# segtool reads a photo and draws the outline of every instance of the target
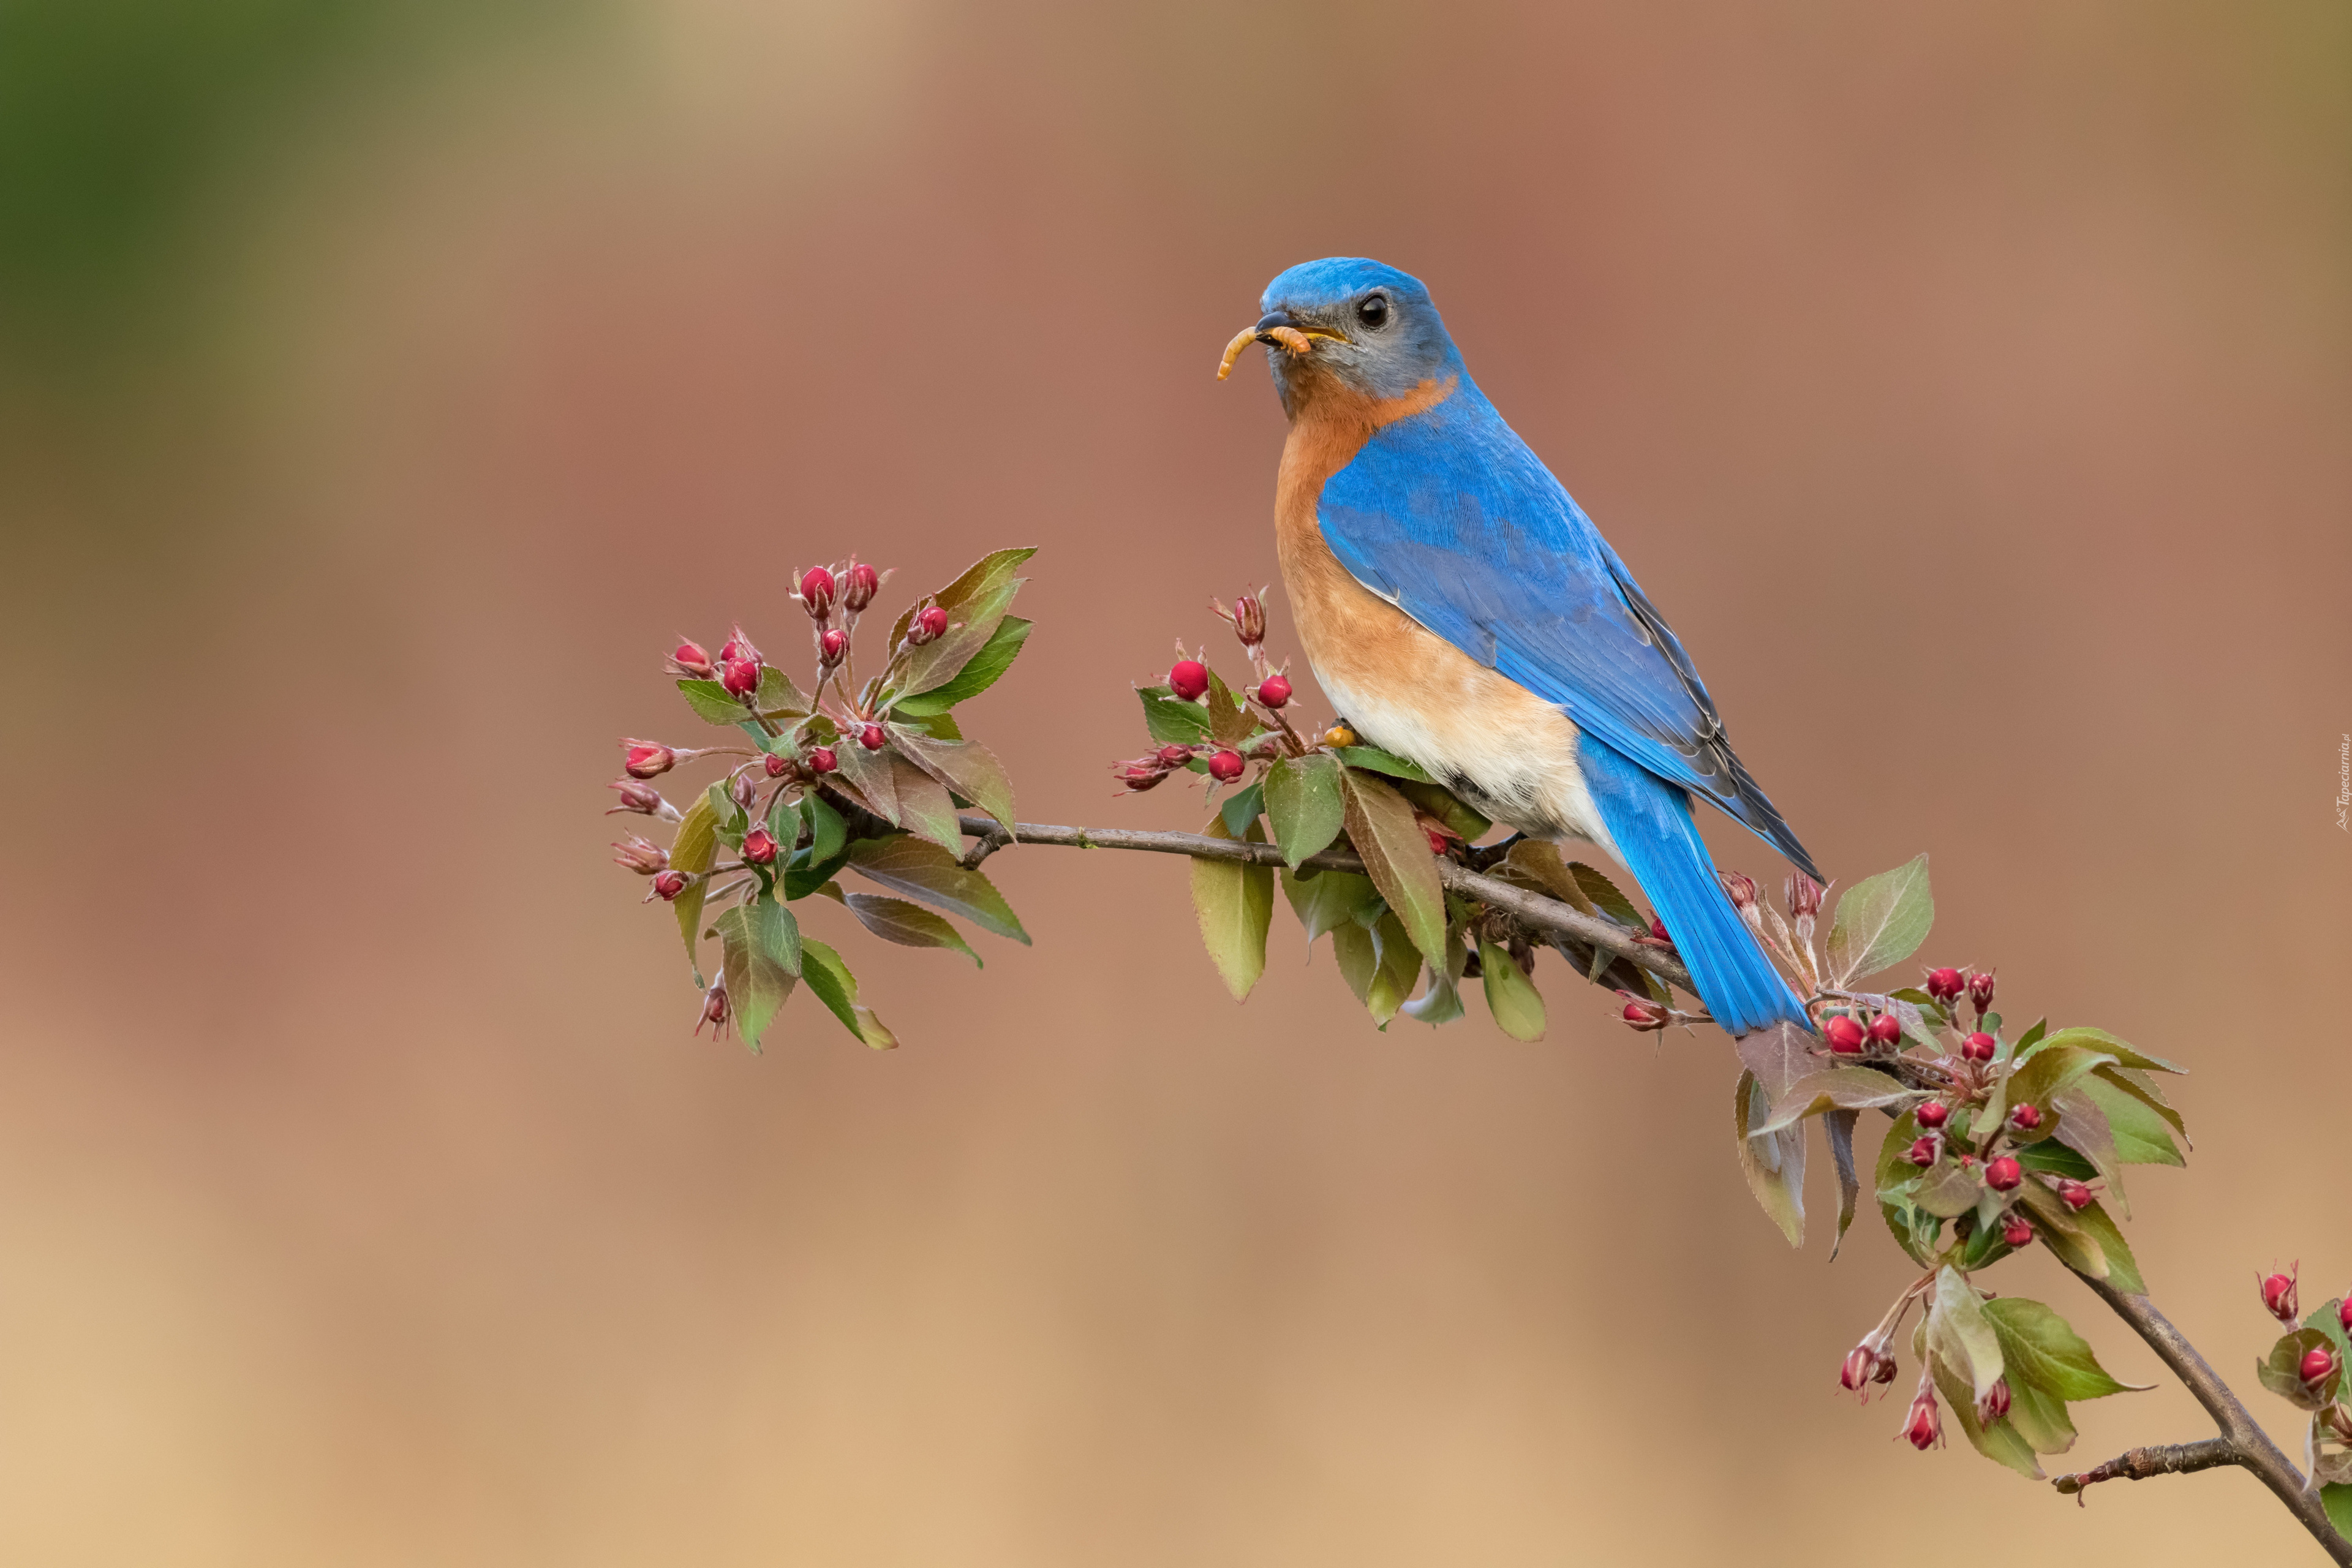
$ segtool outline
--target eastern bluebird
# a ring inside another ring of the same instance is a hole
[[[1734,1036],[1805,1013],[1732,909],[1692,817],[1694,794],[1743,823],[1811,876],[1811,859],[1732,750],[1716,709],[1685,650],[1592,522],[1474,384],[1422,283],[1371,259],[1337,258],[1305,263],[1275,278],[1260,301],[1264,318],[1228,346],[1220,379],[1248,342],[1264,342],[1290,428],[1278,472],[1276,517],[1279,562],[1308,660],[1328,698],[1366,740],[1419,764],[1491,819],[1542,839],[1581,838],[1600,847],[1630,870],[1652,902],[1714,1017]]]

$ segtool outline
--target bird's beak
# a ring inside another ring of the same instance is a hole
[[[1339,333],[1319,329],[1303,329],[1288,312],[1277,310],[1263,317],[1254,327],[1239,333],[1226,345],[1216,377],[1221,381],[1227,378],[1240,353],[1255,342],[1278,345],[1294,355],[1304,356],[1312,351],[1314,340],[1320,339],[1344,343],[1349,341]]]

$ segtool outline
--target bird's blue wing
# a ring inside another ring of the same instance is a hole
[[[1319,501],[1320,531],[1339,560],[1358,581],[1468,655],[1566,710],[1580,728],[1657,775],[1697,793],[1753,830],[1811,875],[1811,858],[1730,748],[1717,712],[1689,657],[1615,553],[1559,482],[1467,380],[1437,406],[1383,427],[1324,486]]]

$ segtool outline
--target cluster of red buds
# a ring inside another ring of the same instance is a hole
[[[1962,968],[1938,967],[1927,971],[1923,987],[1932,998],[1956,1011],[1958,999],[1965,994],[1979,1026],[1990,1011],[1995,993],[1994,972]]]
[[[1217,783],[1230,784],[1243,778],[1251,761],[1269,762],[1286,755],[1303,755],[1321,746],[1334,747],[1356,744],[1355,734],[1336,725],[1317,738],[1305,736],[1292,725],[1288,711],[1297,693],[1285,667],[1273,667],[1265,650],[1266,618],[1262,590],[1238,598],[1231,610],[1213,599],[1210,608],[1233,626],[1257,679],[1243,694],[1266,732],[1244,749],[1221,744],[1165,744],[1153,753],[1112,763],[1113,777],[1125,793],[1141,793],[1156,787],[1177,771],[1202,771]],[[1187,650],[1181,640],[1164,681],[1170,696],[1181,703],[1198,703],[1211,692],[1213,677],[1202,652]]]

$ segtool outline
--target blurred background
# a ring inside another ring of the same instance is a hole
[[[2269,1342],[2253,1271],[2300,1257],[2311,1301],[2352,1284],[2342,1184],[2352,842],[2335,825],[2337,737],[2351,728],[2352,18],[2334,4],[1100,5],[723,0],[0,0],[0,678],[11,822],[0,973],[0,1559],[36,1564],[1143,1564],[1971,1563],[2001,1540],[2095,1563],[2316,1556],[2252,1480],[2227,1471],[2063,1500],[1976,1458],[1893,1443],[1902,1398],[1860,1413],[1833,1394],[1837,1363],[1909,1273],[1869,1218],[1837,1261],[1789,1249],[1747,1196],[1727,1140],[1732,1058],[1720,1037],[1635,1038],[1553,964],[1549,1038],[1369,1025],[1282,911],[1267,980],[1236,1008],[1209,969],[1175,861],[1015,848],[990,865],[1036,940],[962,960],[841,938],[903,1050],[870,1055],[799,996],[761,1057],[688,1036],[698,1005],[665,917],[605,856],[616,734],[699,738],[658,668],[675,634],[798,645],[786,571],[855,550],[898,569],[893,605],[999,544],[1035,544],[1028,654],[966,721],[1008,759],[1031,820],[1193,827],[1197,796],[1111,800],[1105,763],[1142,749],[1129,684],[1219,628],[1204,604],[1274,576],[1269,521],[1281,419],[1254,356],[1220,387],[1213,364],[1275,271],[1318,254],[1374,254],[1427,279],[1483,385],[1607,530],[1706,670],[1744,754],[1828,869],[1846,880],[1931,852],[1941,962],[1998,965],[2008,1015],[2098,1024],[2188,1064],[2192,1168],[2139,1177],[2135,1241],[2158,1299],[2233,1377]],[[1995,1284],[2053,1301],[2144,1394],[2082,1406],[2082,1464],[2210,1427],[2090,1296],[2030,1256]],[[1780,879],[1765,850],[1723,833],[1727,863]]]

